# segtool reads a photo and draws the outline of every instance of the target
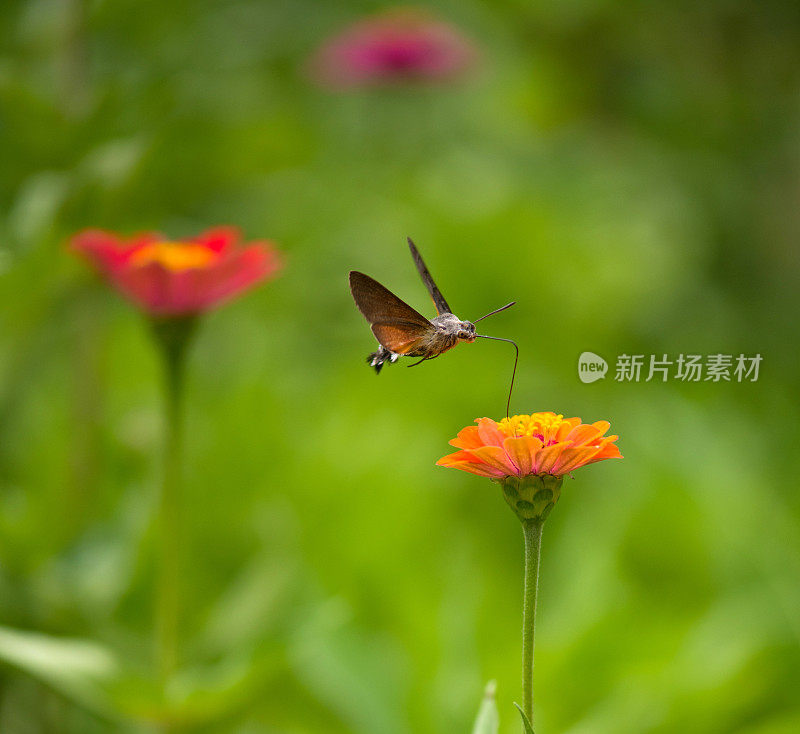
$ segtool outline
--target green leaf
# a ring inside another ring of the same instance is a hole
[[[514,701],[514,706],[518,709],[521,715],[523,722],[523,728],[524,734],[535,734],[532,726],[528,718],[522,708]]]
[[[495,699],[496,685],[496,681],[490,681],[485,688],[484,695],[475,723],[473,727],[472,734],[497,734],[499,726],[499,716]]]

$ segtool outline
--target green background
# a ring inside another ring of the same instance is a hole
[[[37,0],[5,3],[0,20],[0,727],[3,734],[147,732],[158,696],[150,673],[155,504],[162,430],[158,362],[143,319],[64,250],[69,235],[87,226],[188,236],[217,224],[239,224],[248,239],[272,238],[287,255],[282,276],[205,318],[191,354],[188,386],[181,671],[169,694],[192,732],[407,734],[469,733],[485,681],[497,679],[502,734],[518,731],[522,543],[518,523],[490,481],[433,466],[457,431],[478,416],[502,416],[513,350],[496,342],[469,344],[411,371],[395,364],[376,378],[363,362],[375,342],[347,292],[347,270],[362,269],[429,314],[429,304],[403,241],[412,234],[457,315],[472,319],[514,298],[518,306],[481,324],[486,333],[518,339],[522,357],[512,411],[546,410],[611,422],[625,459],[577,470],[545,528],[537,647],[536,728],[544,734],[791,734],[800,730],[800,505],[797,492],[800,132],[800,8],[794,2],[444,2],[429,6],[474,40],[482,54],[474,75],[459,84],[334,94],[313,87],[301,68],[319,42],[380,3]],[[758,382],[616,382],[614,362],[619,354],[762,354]],[[609,360],[607,379],[586,386],[577,379],[576,358],[587,349]]]

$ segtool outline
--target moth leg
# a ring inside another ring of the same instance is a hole
[[[419,360],[419,361],[407,366],[408,367],[413,367],[418,365],[425,361],[432,359],[440,355],[435,355],[433,356],[426,356]]]

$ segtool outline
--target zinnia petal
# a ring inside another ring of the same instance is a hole
[[[565,438],[565,440],[571,441],[573,446],[577,446],[587,444],[593,441],[601,435],[600,429],[594,425],[588,424],[581,424],[571,430]]]
[[[562,450],[568,446],[568,443],[564,442],[544,447],[535,454],[533,465],[533,473],[550,473],[553,466],[557,460]]]
[[[450,443],[463,450],[440,459],[439,465],[464,469],[467,465],[472,472],[500,478],[511,477],[551,476],[554,480],[582,466],[608,458],[622,458],[616,443],[618,435],[602,436],[611,426],[606,420],[583,425],[578,417],[564,419],[562,415],[550,412],[540,412],[527,415],[508,416],[497,422],[487,417],[476,419],[477,426],[464,427]]]
[[[493,420],[489,418],[482,418],[477,420],[479,436],[484,445],[501,447],[506,436],[498,427],[498,424]]]
[[[504,472],[501,470],[484,463],[476,457],[466,451],[459,451],[443,457],[437,461],[437,465],[450,468],[455,468],[484,476],[497,477],[504,476]]]
[[[581,425],[580,418],[571,418],[569,419],[564,419],[563,423],[559,426],[552,437],[552,440],[556,442],[563,442],[571,432],[574,429]]]
[[[532,473],[533,465],[533,457],[542,448],[542,442],[537,438],[530,436],[522,436],[520,437],[509,437],[504,440],[503,445],[506,452],[518,468],[519,472],[522,476]]]
[[[559,475],[568,473],[588,463],[600,450],[598,447],[590,446],[584,446],[576,448],[565,448],[560,454],[553,466],[551,473]]]
[[[483,442],[479,435],[479,430],[477,426],[467,426],[457,433],[457,437],[449,441],[450,444],[458,448],[467,449],[482,446]]]
[[[231,226],[223,226],[207,230],[196,237],[192,241],[207,247],[213,251],[219,253],[225,252],[238,243],[241,238],[241,233],[239,228]]]
[[[136,235],[128,241],[123,241],[113,233],[95,229],[89,229],[77,234],[71,241],[71,250],[85,257],[102,275],[125,265],[133,253],[144,246],[163,238],[157,233],[148,232]]]
[[[590,460],[586,462],[588,464],[596,462],[601,460],[613,458],[623,458],[623,457],[617,445],[611,442],[617,440],[618,436],[612,436],[607,439],[604,439],[599,450]]]
[[[469,452],[488,465],[500,470],[504,475],[519,475],[519,470],[502,447],[496,446],[486,446],[472,449]]]
[[[446,466],[482,476],[493,478],[500,478],[506,475],[504,474],[505,473],[486,464],[479,464],[468,462],[456,462]]]
[[[480,462],[477,458],[469,452],[465,450],[461,450],[447,455],[438,460],[436,464],[444,466],[456,462]]]

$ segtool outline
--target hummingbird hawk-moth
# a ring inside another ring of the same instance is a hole
[[[412,367],[436,357],[454,347],[460,342],[473,342],[477,337],[510,342],[518,349],[512,340],[478,334],[475,325],[479,321],[513,306],[512,302],[473,321],[462,321],[454,314],[438,288],[412,240],[408,238],[409,247],[417,269],[436,307],[437,316],[429,320],[375,280],[361,272],[351,270],[349,277],[351,292],[358,308],[370,324],[371,329],[379,344],[378,349],[367,357],[367,361],[379,374],[385,362],[394,363],[400,356],[419,357]]]

